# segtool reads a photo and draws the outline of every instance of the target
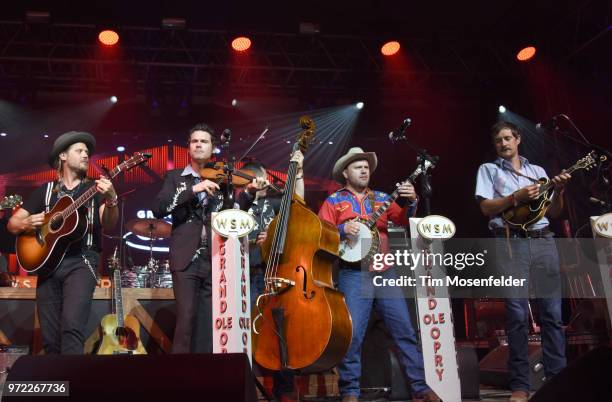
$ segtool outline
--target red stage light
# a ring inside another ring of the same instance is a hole
[[[400,43],[396,41],[392,41],[385,43],[381,48],[381,53],[385,56],[391,56],[397,53],[400,49]]]
[[[522,49],[518,52],[516,58],[520,61],[526,61],[534,57],[536,53],[536,48],[532,46],[530,46]]]
[[[112,30],[104,30],[99,33],[98,38],[100,42],[104,45],[108,46],[112,46],[118,43],[119,39],[119,37],[118,33]]]
[[[232,48],[236,51],[241,52],[245,51],[249,49],[251,45],[251,40],[247,37],[236,37],[232,42]]]

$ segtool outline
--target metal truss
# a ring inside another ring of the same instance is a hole
[[[418,91],[428,87],[433,79],[437,88],[456,87],[462,83],[467,87],[473,86],[473,79],[493,75],[508,74],[506,59],[512,54],[504,54],[501,45],[488,41],[470,42],[438,38],[403,38],[402,42],[407,48],[409,61],[403,66],[385,66],[379,51],[382,42],[376,38],[347,35],[256,33],[250,35],[254,44],[248,55],[237,55],[230,49],[231,32],[223,31],[187,29],[181,30],[127,26],[119,28],[121,47],[111,50],[101,48],[97,42],[98,26],[78,24],[27,24],[23,22],[0,21],[0,85],[19,90],[34,90],[107,92],[128,88],[140,94],[158,91],[188,91],[193,95],[209,95],[219,89],[230,88],[237,94],[287,93],[293,95],[315,92],[320,95],[338,93],[359,95],[370,90]]]

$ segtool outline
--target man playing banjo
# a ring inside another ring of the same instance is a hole
[[[341,261],[339,275],[339,290],[343,292],[353,323],[353,331],[351,343],[348,352],[338,367],[340,392],[344,402],[357,402],[360,392],[361,358],[361,348],[373,306],[384,320],[398,349],[398,357],[405,374],[410,380],[413,393],[417,401],[439,401],[438,397],[427,386],[424,379],[423,359],[410,318],[408,307],[400,289],[396,287],[375,289],[372,282],[372,276],[381,274],[390,278],[396,275],[393,269],[381,272],[361,272],[361,262],[353,263]],[[366,219],[391,197],[387,194],[368,188],[371,173],[377,168],[377,158],[374,152],[364,152],[361,148],[353,147],[335,163],[332,175],[335,180],[345,186],[327,198],[319,211],[319,217],[337,226],[342,240],[353,236],[353,242],[359,242],[362,223],[357,222],[356,218]],[[409,216],[413,216],[416,211],[417,197],[413,185],[408,181],[398,187],[399,198],[381,215],[376,224],[380,240],[380,252],[385,253],[389,252],[387,229],[389,220],[398,225],[407,226]]]

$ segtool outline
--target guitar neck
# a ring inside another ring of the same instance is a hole
[[[92,198],[96,194],[97,190],[95,184],[84,193],[80,196],[68,207],[62,212],[65,218],[77,210]],[[109,178],[112,179],[116,177],[124,168],[124,164],[120,164],[110,171]]]
[[[368,220],[367,225],[370,229],[374,227],[379,218],[383,215],[393,202],[399,197],[399,192],[397,188],[390,196],[390,198],[386,201],[372,214]],[[420,174],[420,170],[416,170],[418,171],[413,172],[410,176],[406,181],[413,183],[416,178]],[[372,204],[372,209],[374,206]]]
[[[551,179],[540,189],[540,194],[546,193],[550,188],[554,186],[554,184]],[[573,172],[584,168],[584,166],[580,166],[576,164],[564,170],[566,171],[564,172],[569,174],[573,173]]]
[[[124,327],[124,316],[122,302],[122,293],[120,271],[118,268],[115,268],[113,275],[114,282],[113,284],[114,290],[114,294],[115,312],[117,319],[117,327]]]

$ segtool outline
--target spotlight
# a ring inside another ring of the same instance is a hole
[[[167,141],[168,143],[172,143],[174,141],[172,139],[168,139]]]
[[[522,49],[517,53],[516,57],[518,61],[524,62],[529,60],[535,56],[536,52],[536,48],[532,46],[529,46]]]
[[[358,102],[355,104],[356,108],[360,110],[363,109],[364,105],[364,102],[360,102],[362,101]]]
[[[125,147],[123,146],[119,146],[115,149],[119,152],[123,152],[125,151]]]
[[[507,109],[506,108],[506,107],[502,105],[501,104],[498,108],[499,113],[505,113]]]
[[[118,102],[118,100],[117,96],[114,96],[114,95],[110,97],[110,102],[114,104]]]
[[[0,134],[1,137],[6,137],[7,135],[7,133],[3,132],[1,133]]]
[[[219,154],[221,153],[221,149],[217,147],[215,147],[213,151],[213,154]]]
[[[234,50],[238,52],[243,52],[249,49],[251,45],[251,40],[247,37],[238,37],[233,40],[231,45]]]
[[[400,49],[400,43],[396,41],[390,41],[386,43],[381,47],[381,53],[385,56],[391,56],[396,54]]]
[[[329,141],[328,143],[329,145],[333,145],[333,141]]]
[[[49,135],[47,134],[43,134],[44,139],[45,138],[49,138]]]
[[[235,107],[238,105],[238,101],[237,99],[233,99],[231,102],[231,104],[234,108]]]
[[[112,30],[104,30],[99,33],[98,38],[100,42],[104,45],[109,46],[113,46],[117,44],[119,40],[119,36],[118,33]]]
[[[286,141],[287,144],[291,144],[291,141],[289,140]]]

